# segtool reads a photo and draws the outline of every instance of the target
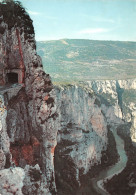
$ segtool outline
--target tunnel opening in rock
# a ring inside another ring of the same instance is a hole
[[[9,83],[13,84],[18,83],[18,74],[16,73],[7,73],[7,83]]]

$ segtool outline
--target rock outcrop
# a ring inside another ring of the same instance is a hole
[[[99,98],[94,94],[93,90],[88,88],[84,85],[80,86],[81,85],[68,85],[64,86],[56,87],[57,108],[59,115],[60,127],[58,132],[57,141],[57,145],[55,151],[55,166],[56,180],[57,186],[60,191],[60,185],[64,189],[69,191],[65,191],[65,193],[74,194],[74,190],[80,185],[80,176],[87,173],[92,166],[101,163],[102,152],[106,150],[107,146],[107,124],[106,119],[102,111]]]
[[[99,98],[94,95],[93,91],[80,86],[76,86],[68,85],[70,86],[58,87],[56,88],[56,92],[58,109],[60,124],[60,128],[58,134],[58,141],[69,141],[73,147],[68,146],[68,148],[63,148],[63,150],[72,149],[70,155],[73,160],[78,168],[84,168],[84,172],[87,172],[91,164],[98,163],[101,159],[101,151],[106,149],[107,141],[107,123],[105,117],[102,112],[100,104]]]
[[[133,144],[135,140],[135,134],[136,130],[135,125],[135,113],[136,109],[135,100],[136,95],[135,84],[135,78],[130,80],[120,80],[116,81],[114,80],[81,82],[76,85],[64,85],[56,86],[57,109],[59,114],[60,127],[58,132],[57,141],[57,145],[55,151],[55,169],[57,186],[59,186],[60,192],[65,189],[61,189],[60,186],[66,186],[65,190],[71,189],[67,192],[72,194],[75,189],[80,185],[80,176],[87,173],[90,168],[94,165],[101,163],[102,153],[106,150],[107,146],[107,125],[116,128],[122,124],[131,124],[130,133],[128,131],[128,140],[130,135]],[[126,132],[127,134],[127,127]]]
[[[101,101],[101,107],[106,117],[108,124],[121,124],[125,122],[126,123],[131,123],[131,127],[130,132],[132,141],[136,143],[136,79],[130,79],[126,80],[109,80],[101,81],[95,80],[97,81],[91,81],[87,82],[89,88],[93,89],[93,90],[99,97]]]
[[[9,189],[13,176],[17,183],[18,177],[14,177],[14,172],[23,175],[25,183],[31,183],[26,181],[28,177],[27,174],[32,175],[29,181],[33,180],[32,177],[36,177],[32,188],[23,188],[25,194],[37,194],[36,188],[39,194],[55,193],[54,170],[53,159],[54,149],[56,145],[57,125],[57,116],[55,102],[55,95],[51,81],[49,76],[43,71],[42,66],[41,58],[37,55],[32,21],[22,6],[17,2],[8,2],[0,4],[0,35],[1,57],[0,61],[1,77],[4,81],[0,83],[4,85],[0,87],[0,129],[1,133],[0,142],[1,150],[0,154],[1,166],[2,171],[0,171],[1,179],[7,183]],[[18,76],[18,84],[12,84],[12,73],[16,73]],[[5,183],[1,183],[0,193],[4,192],[8,195],[14,192],[9,191],[3,192]],[[20,188],[16,194],[22,194],[21,188],[24,184],[20,183]],[[8,177],[3,180],[3,174],[7,174],[10,173]],[[14,168],[10,171],[9,169],[14,166],[23,168],[22,169]],[[33,176],[37,172],[37,176]],[[20,182],[24,182],[22,178]],[[6,85],[3,84],[7,81]],[[35,172],[31,174],[30,172]]]
[[[8,1],[0,4],[0,180],[2,181],[0,185],[0,193],[5,195],[18,194],[34,195],[55,194],[57,193],[55,181],[56,174],[56,181],[63,179],[62,183],[69,187],[80,186],[80,174],[86,174],[91,167],[101,162],[102,152],[106,150],[107,146],[107,125],[117,125],[131,122],[131,135],[132,141],[135,141],[136,130],[136,107],[135,100],[136,80],[118,81],[94,81],[82,82],[77,85],[70,85],[53,87],[50,76],[43,71],[41,58],[37,54],[33,27],[31,19],[19,2]]]

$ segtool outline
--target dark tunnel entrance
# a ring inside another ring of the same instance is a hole
[[[12,83],[10,84],[18,83],[18,74],[16,73],[7,73],[7,83]]]

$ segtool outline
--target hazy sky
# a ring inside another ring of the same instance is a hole
[[[35,31],[36,35],[36,40],[53,40],[67,38],[92,39],[99,40],[111,40],[132,41],[136,41],[136,0],[20,0],[29,13],[31,17],[34,22]]]

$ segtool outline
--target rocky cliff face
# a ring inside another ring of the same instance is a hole
[[[84,172],[87,172],[91,164],[99,162],[101,158],[101,151],[106,149],[107,141],[107,123],[100,106],[100,102],[98,98],[94,95],[93,91],[80,86],[74,86],[71,85],[67,86],[56,88],[56,92],[58,109],[60,124],[60,128],[58,134],[58,142],[66,140],[70,142],[73,147],[67,146],[69,147],[62,150],[73,148],[71,149],[70,155],[73,160],[78,168],[84,168]]]
[[[57,108],[59,116],[60,125],[57,138],[57,145],[55,151],[55,170],[56,176],[57,186],[66,186],[65,190],[71,189],[71,193],[69,190],[67,193],[72,194],[76,187],[80,185],[80,176],[87,173],[90,168],[94,165],[99,164],[101,161],[103,151],[105,151],[107,147],[107,125],[117,127],[123,124],[131,124],[130,132],[131,138],[134,143],[135,139],[135,134],[136,130],[135,125],[135,114],[136,110],[135,99],[136,95],[135,84],[136,82],[134,78],[130,80],[120,80],[116,81],[114,80],[81,82],[76,85],[61,85],[56,87]],[[128,134],[128,140],[129,138],[129,132]],[[62,190],[60,189],[60,195]]]
[[[57,108],[59,115],[60,127],[58,132],[57,141],[57,145],[55,151],[55,169],[57,186],[59,189],[61,185],[63,189],[65,188],[69,191],[65,191],[65,193],[74,194],[74,189],[80,185],[80,176],[87,173],[90,168],[95,164],[101,163],[102,152],[106,150],[107,146],[107,124],[106,119],[102,111],[99,98],[95,95],[92,89],[87,88],[83,84],[82,86],[78,85],[68,85],[64,86],[56,87]]]
[[[1,4],[0,28],[1,51],[6,55],[1,55],[1,66],[5,70],[9,69],[13,71],[15,69],[17,70],[23,68],[24,72],[23,79],[23,83],[19,85],[5,86],[0,88],[1,99],[0,108],[0,118],[1,144],[1,154],[0,158],[1,162],[1,170],[0,172],[2,180],[0,187],[0,193],[5,194],[23,194],[43,194],[55,192],[53,156],[56,144],[57,124],[57,118],[55,102],[54,98],[55,96],[52,84],[49,75],[45,74],[42,69],[42,65],[40,57],[36,54],[33,26],[30,18],[20,4],[11,2],[6,4]],[[22,167],[19,169],[12,166]],[[23,179],[25,184],[23,188]],[[21,183],[17,182],[18,178]],[[13,174],[17,174],[16,178]],[[16,181],[18,185],[15,185]],[[11,15],[12,19],[10,20]]]
[[[54,164],[53,159],[55,150],[55,165],[58,168],[59,161],[63,160],[62,155],[67,156],[73,165],[73,173],[70,172],[70,166],[67,167],[71,176],[75,175],[75,179],[80,185],[79,176],[79,172],[87,173],[90,166],[101,161],[102,151],[106,149],[107,141],[107,123],[100,107],[99,99],[93,93],[93,91],[79,86],[57,87],[54,91],[49,75],[43,72],[41,58],[37,55],[32,22],[28,15],[19,3],[11,3],[1,4],[1,17],[0,26],[1,32],[0,36],[1,40],[1,64],[1,78],[8,82],[7,75],[9,73],[16,72],[21,83],[19,84],[1,86],[0,90],[1,96],[1,117],[0,122],[1,132],[1,177],[3,178],[0,187],[1,192],[6,194],[10,193],[27,194],[54,194],[56,190],[54,172]],[[5,10],[9,12],[7,16]],[[17,177],[13,177],[16,173]],[[57,103],[54,102],[56,98]],[[16,180],[20,181],[19,184]],[[12,177],[15,179],[12,181]],[[11,15],[12,19],[10,20]]]
[[[57,186],[62,184],[71,188],[80,185],[80,174],[86,174],[90,167],[101,162],[102,152],[106,150],[107,144],[107,125],[123,124],[125,122],[131,122],[131,136],[133,141],[135,141],[136,115],[135,93],[136,85],[136,80],[118,81],[100,81],[82,82],[77,85],[57,86],[54,88],[50,80],[50,76],[43,72],[41,58],[37,55],[32,22],[28,15],[19,3],[10,2],[5,4],[0,4],[0,60],[0,76],[1,80],[0,93],[0,178],[2,182],[0,184],[0,193],[7,195],[14,194],[40,194],[56,194],[55,175]],[[17,72],[20,84],[9,84],[2,86],[7,79],[7,73]]]
[[[88,87],[93,89],[96,94],[100,97],[101,101],[101,107],[106,117],[109,124],[121,124],[125,122],[127,123],[131,123],[131,130],[130,128],[131,138],[134,143],[136,139],[136,91],[136,79],[129,79],[127,80],[120,80],[114,81],[116,80],[96,81],[88,82]]]

